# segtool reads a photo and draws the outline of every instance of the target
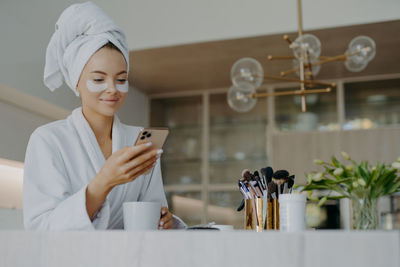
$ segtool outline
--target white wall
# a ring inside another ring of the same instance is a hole
[[[125,30],[130,48],[138,49],[204,41],[260,35],[281,32],[293,31],[297,29],[296,0],[278,0],[167,0],[118,0],[114,1],[102,0],[94,0]],[[46,100],[67,109],[72,109],[79,105],[79,101],[65,85],[61,89],[51,94],[44,86],[42,80],[46,46],[54,30],[55,22],[63,10],[71,4],[83,1],[63,0],[1,0],[0,5],[0,34],[2,38],[0,53],[0,83]],[[400,0],[303,0],[304,25],[306,29],[311,29],[389,20],[400,19]],[[140,112],[145,107],[140,106],[135,111]],[[139,100],[139,104],[145,103]]]
[[[165,46],[169,45],[261,35],[291,31],[297,30],[297,0],[170,0],[166,1],[158,0],[133,0],[115,1],[97,0],[97,2],[109,12],[127,33],[129,45],[133,49]],[[400,19],[400,1],[396,0],[303,0],[304,29],[313,29],[391,20]]]
[[[4,158],[23,162],[24,160],[26,148],[30,135],[38,126],[50,122],[51,120],[19,108],[13,105],[0,101],[0,117],[1,127],[0,134],[0,158]]]

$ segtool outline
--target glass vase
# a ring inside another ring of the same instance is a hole
[[[366,197],[364,198],[355,198],[351,200],[352,206],[352,226],[354,230],[372,230],[377,229],[378,225],[377,206],[377,199]]]

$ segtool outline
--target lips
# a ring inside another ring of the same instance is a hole
[[[114,102],[118,101],[120,99],[100,99],[101,101]]]

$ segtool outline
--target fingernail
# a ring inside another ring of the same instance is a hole
[[[149,143],[146,143],[147,148],[148,147],[152,145],[152,142],[147,142]]]
[[[160,226],[163,226],[164,224],[164,222],[162,220],[160,223]]]
[[[157,155],[161,155],[163,153],[163,149],[159,149],[158,151],[157,149]]]

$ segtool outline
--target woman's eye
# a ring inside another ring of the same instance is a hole
[[[105,80],[102,79],[94,79],[95,82],[101,82]]]
[[[118,79],[119,82],[125,83],[126,81],[126,79]]]

